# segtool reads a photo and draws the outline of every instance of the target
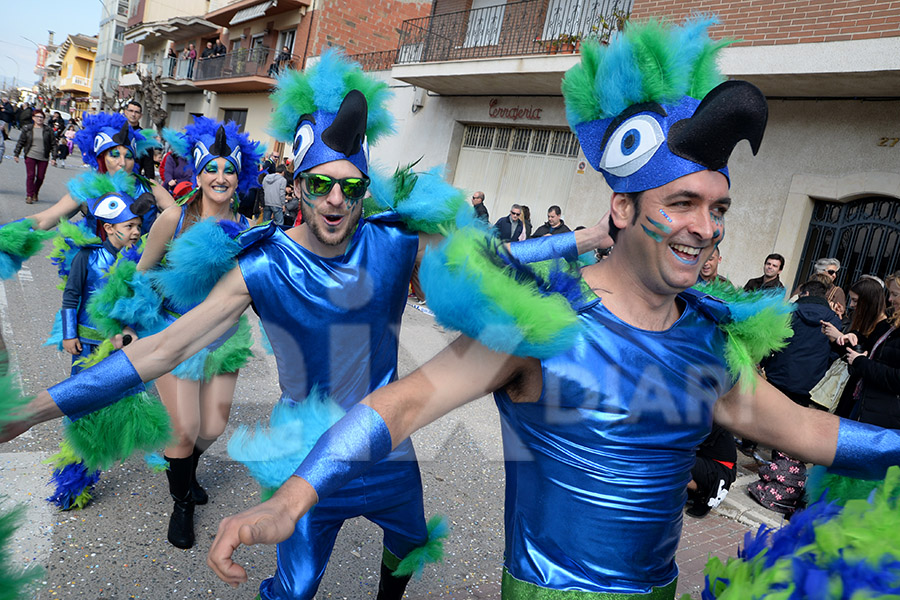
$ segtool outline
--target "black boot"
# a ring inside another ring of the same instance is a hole
[[[177,548],[188,549],[194,545],[194,534],[193,521],[195,504],[191,495],[191,489],[192,467],[193,461],[192,457],[180,458],[166,458],[169,464],[169,468],[166,472],[168,479],[170,492],[174,501],[174,506],[170,518],[168,529],[168,541]]]
[[[376,600],[400,600],[403,596],[407,585],[412,576],[395,577],[392,573],[393,569],[390,568],[382,562],[378,593]]]
[[[211,440],[198,438],[195,443],[192,457],[192,471],[191,494],[196,505],[206,505],[209,499],[207,492],[200,485],[196,476],[196,471],[200,457],[216,439]]]

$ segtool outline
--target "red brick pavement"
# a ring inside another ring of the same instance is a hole
[[[680,570],[677,597],[684,593],[690,593],[695,600],[699,599],[701,591],[705,585],[703,571],[710,556],[715,556],[723,560],[737,555],[738,545],[743,546],[744,535],[751,528],[733,520],[712,513],[701,519],[695,518],[685,515],[681,541],[676,556],[676,561]]]

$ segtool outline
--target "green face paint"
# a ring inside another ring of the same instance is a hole
[[[645,225],[641,224],[643,231],[652,239],[658,243],[664,242],[662,236],[646,227]]]
[[[653,220],[648,217],[645,217],[650,224],[661,231],[665,234],[671,233],[672,229],[670,226],[657,222]]]

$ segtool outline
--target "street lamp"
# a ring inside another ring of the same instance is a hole
[[[11,57],[7,55],[6,58],[12,61],[16,66],[16,74],[17,72],[16,78],[14,81],[13,87],[18,87],[17,84],[17,80],[20,74],[19,67],[18,63]]]

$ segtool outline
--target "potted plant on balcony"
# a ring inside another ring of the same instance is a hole
[[[591,28],[591,32],[590,37],[597,40],[601,45],[608,45],[611,36],[614,32],[623,30],[630,18],[630,12],[624,10],[619,8],[618,1],[609,14],[599,15],[595,18],[595,23]]]
[[[574,53],[577,45],[581,39],[580,35],[576,34],[562,33],[564,34],[559,34],[556,40],[559,53],[565,53],[569,54]]]

